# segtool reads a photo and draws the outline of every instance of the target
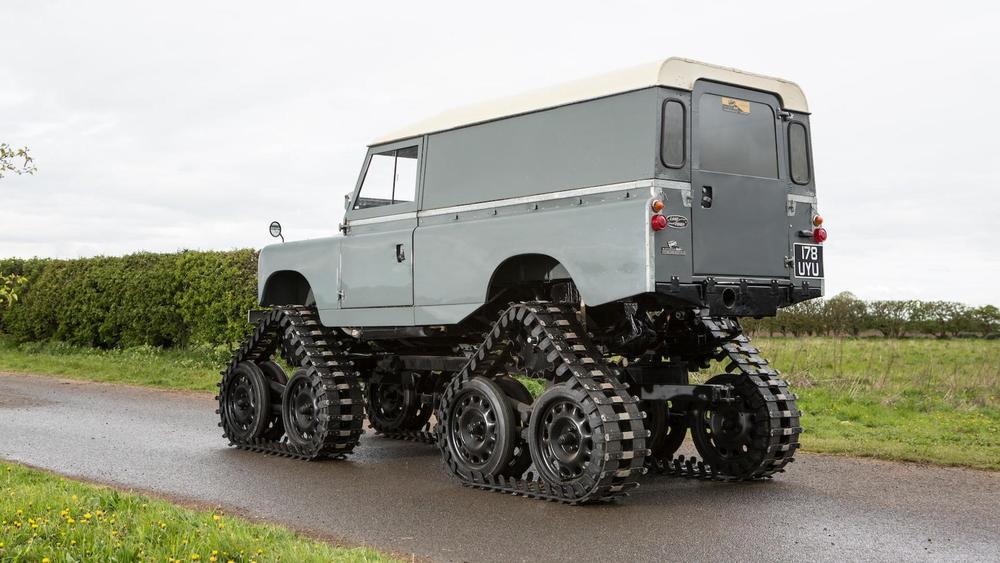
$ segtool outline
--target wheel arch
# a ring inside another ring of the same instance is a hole
[[[487,287],[486,296],[487,301],[497,296],[499,292],[506,288],[530,283],[563,280],[572,280],[572,275],[563,263],[550,255],[538,253],[528,253],[511,256],[503,260],[494,270],[491,276]]]
[[[265,306],[292,305],[309,305],[315,302],[311,285],[304,275],[294,270],[279,270],[270,274],[264,284],[261,294],[260,305]]]

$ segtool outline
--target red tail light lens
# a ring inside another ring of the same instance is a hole
[[[826,229],[822,227],[817,227],[813,232],[813,238],[816,243],[822,243],[827,239],[828,235]]]
[[[667,219],[662,215],[653,215],[651,219],[651,228],[655,231],[661,231],[667,227]]]

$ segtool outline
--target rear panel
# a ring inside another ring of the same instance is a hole
[[[672,180],[662,190],[669,227],[652,235],[658,292],[709,305],[728,287],[735,287],[736,305],[715,313],[747,315],[774,314],[775,308],[822,295],[821,249],[812,240],[813,219],[817,212],[807,114],[786,111],[776,94],[700,80],[691,93],[662,88],[657,118],[661,125],[660,151],[657,157],[657,178]],[[818,262],[808,260],[820,254]]]

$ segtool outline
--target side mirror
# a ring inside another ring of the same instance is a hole
[[[269,227],[269,231],[272,237],[278,238],[279,236],[281,239],[283,243],[284,241],[282,233],[282,227],[278,221],[273,221]]]
[[[351,206],[351,196],[353,195],[353,191],[349,193],[345,194],[344,199],[345,199],[344,203],[344,207],[345,211],[350,210]]]

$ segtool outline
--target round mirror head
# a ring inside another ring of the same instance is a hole
[[[271,236],[276,238],[281,236],[282,227],[278,221],[273,221],[270,225],[269,229]]]

